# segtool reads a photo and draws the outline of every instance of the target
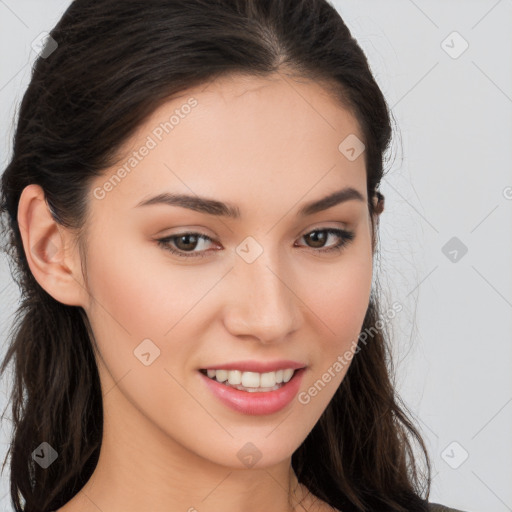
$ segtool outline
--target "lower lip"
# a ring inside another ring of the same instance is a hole
[[[273,391],[263,392],[248,392],[239,390],[222,384],[215,380],[208,377],[202,373],[198,372],[211,392],[222,402],[235,411],[250,415],[262,415],[275,413],[283,409],[290,404],[299,391],[300,386],[305,369],[304,368],[296,370],[291,380],[278,389]]]

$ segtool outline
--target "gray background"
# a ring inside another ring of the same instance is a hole
[[[388,173],[381,188],[386,198],[386,209],[381,218],[381,254],[377,268],[388,306],[397,301],[404,308],[392,322],[398,390],[422,430],[434,464],[431,500],[469,511],[501,512],[512,511],[512,339],[512,170],[512,0],[340,0],[333,2],[368,56],[373,72],[388,101],[398,125],[388,160]],[[2,170],[9,158],[15,111],[29,80],[34,54],[30,43],[43,31],[49,31],[69,4],[69,0],[0,0],[0,154]],[[3,255],[0,259],[0,342],[3,350],[18,296]],[[10,510],[7,469],[0,483],[0,510]],[[6,453],[10,430],[9,421],[4,421],[0,434],[2,460]],[[5,408],[8,388],[6,378],[1,382],[0,407]]]

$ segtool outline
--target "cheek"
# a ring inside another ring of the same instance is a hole
[[[313,419],[318,420],[344,378],[352,362],[370,299],[372,275],[372,260],[355,250],[345,261],[339,265],[336,272],[329,276],[324,285],[316,288],[315,293],[308,295],[315,305],[311,309],[315,312],[312,325],[318,329],[312,334],[316,348],[311,351],[311,372],[298,398],[299,403],[305,406]]]
[[[170,378],[163,370],[168,369],[180,380],[198,349],[198,344],[209,324],[209,317],[215,285],[223,271],[206,266],[194,266],[178,265],[168,260],[164,250],[147,243],[135,244],[118,239],[110,246],[102,245],[91,250],[88,265],[90,291],[94,298],[87,313],[101,353],[110,373],[118,380],[130,369],[130,380],[141,378],[150,393],[152,386],[168,382]],[[147,353],[151,364],[145,367],[140,358]]]
[[[120,239],[115,246],[95,251],[88,259],[88,269],[91,277],[89,281],[91,293],[96,301],[92,302],[93,315],[100,316],[134,338],[155,338],[163,340],[166,334],[186,318],[188,323],[188,316],[210,287],[216,276],[201,278],[199,268],[180,266],[167,261],[163,250],[148,243],[141,244],[123,243]]]
[[[372,280],[372,260],[369,249],[362,245],[360,250],[355,250],[347,254],[345,258],[341,256],[339,265],[333,265],[328,272],[317,274],[316,286],[312,288],[310,281],[309,288],[310,292],[306,295],[311,304],[311,309],[318,317],[316,324],[321,326],[326,353],[332,354],[337,351],[344,350],[347,345],[358,338],[368,306],[370,297]]]
[[[98,247],[90,251],[88,266],[90,292],[93,297],[88,314],[101,356],[102,375],[107,387],[111,387],[110,376],[130,399],[148,412],[163,410],[164,405],[168,409],[170,396],[175,403],[186,399],[181,389],[165,370],[169,370],[181,383],[184,365],[197,349],[192,340],[200,338],[196,335],[198,324],[194,315],[194,306],[211,286],[208,282],[217,276],[201,280],[194,277],[193,270],[182,267],[172,268],[157,248],[125,243],[117,239],[115,245]]]

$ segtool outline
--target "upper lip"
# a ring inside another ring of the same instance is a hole
[[[256,361],[241,361],[221,364],[207,367],[201,369],[208,370],[237,370],[251,372],[262,373],[288,369],[300,369],[305,367],[306,365],[302,363],[290,360],[268,361],[267,362],[261,361]]]

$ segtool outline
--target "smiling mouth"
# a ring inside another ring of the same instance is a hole
[[[262,373],[241,371],[237,370],[227,370],[218,369],[216,370],[204,369],[198,370],[204,375],[217,382],[229,387],[248,392],[265,392],[278,390],[291,380],[297,371],[290,368],[280,370]]]

